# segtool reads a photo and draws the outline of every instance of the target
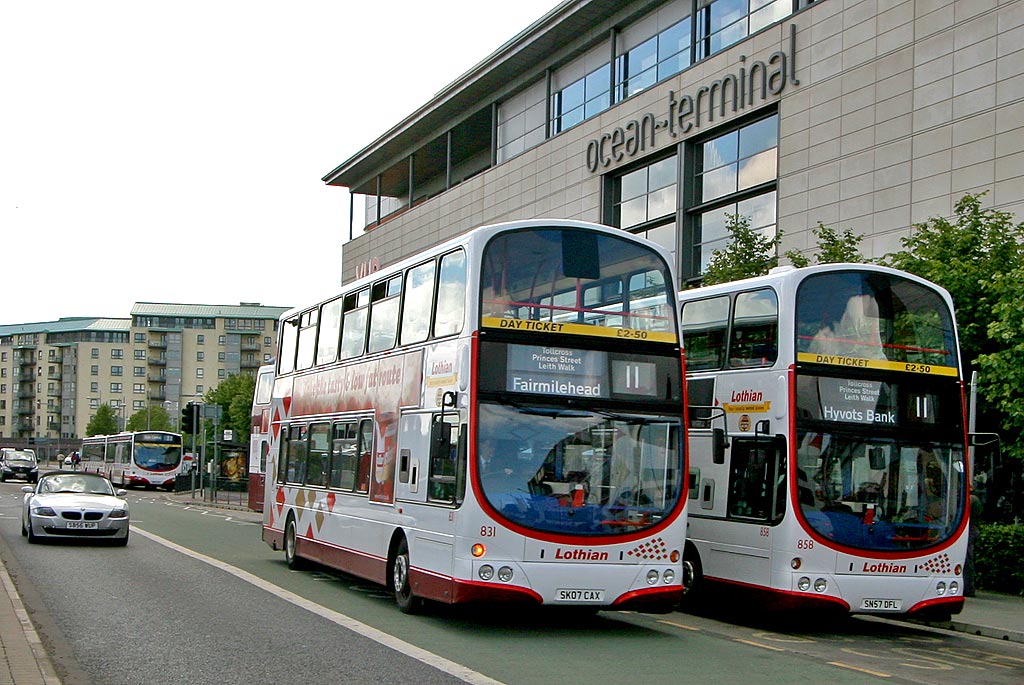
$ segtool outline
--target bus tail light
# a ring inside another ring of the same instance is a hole
[[[484,544],[480,543],[474,543],[471,548],[471,553],[473,557],[478,558],[483,557],[486,553],[486,548]]]

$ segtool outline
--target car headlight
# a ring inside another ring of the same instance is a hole
[[[118,518],[127,518],[128,514],[127,509],[114,509],[109,513],[109,518],[113,519]]]
[[[32,514],[39,516],[55,517],[57,515],[55,511],[52,507],[44,506],[37,506],[32,509]]]

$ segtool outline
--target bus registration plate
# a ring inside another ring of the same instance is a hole
[[[604,602],[604,591],[593,589],[557,589],[556,592],[555,600],[559,602]]]
[[[98,526],[97,522],[85,521],[68,521],[65,526],[70,529],[96,529]]]
[[[861,608],[867,610],[894,611],[901,611],[902,607],[902,600],[892,599],[866,599],[862,600]]]

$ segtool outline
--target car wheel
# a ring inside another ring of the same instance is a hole
[[[407,543],[403,538],[399,544],[392,565],[392,581],[396,603],[402,612],[408,614],[415,614],[423,609],[423,600],[415,596],[411,588],[410,573],[410,558]]]
[[[2,474],[0,474],[0,482],[6,482],[6,476]]]
[[[31,520],[28,525],[27,534],[28,542],[31,544],[37,544],[40,540],[39,536],[35,535],[32,529]]]
[[[293,516],[290,514],[286,523],[284,538],[284,550],[286,563],[291,570],[302,570],[305,566],[305,560],[298,556],[297,551],[297,536],[296,523]]]
[[[28,532],[26,528],[24,520],[22,520],[21,530],[21,534],[23,537],[27,537],[28,533]]]

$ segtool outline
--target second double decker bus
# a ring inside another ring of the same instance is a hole
[[[610,609],[671,610],[682,597],[681,560],[685,530],[685,433],[682,366],[673,276],[667,257],[658,246],[615,229],[574,221],[530,220],[479,228],[352,284],[337,296],[283,315],[277,372],[271,399],[263,537],[295,567],[308,558],[388,586],[403,611],[417,610],[425,598],[445,603],[504,601]]]
[[[952,302],[948,292],[920,278],[888,268],[855,264],[835,264],[796,269],[782,266],[766,276],[681,292],[681,322],[687,353],[691,432],[690,536],[684,558],[695,595],[706,582],[727,587],[733,597],[749,594],[770,606],[836,608],[846,612],[947,617],[963,608],[963,570],[967,541],[967,457],[963,385]]]
[[[180,434],[163,431],[140,431],[87,437],[83,439],[80,455],[82,470],[103,474],[116,484],[124,486],[138,486],[173,490],[176,478],[183,470],[182,451],[182,439]]]

